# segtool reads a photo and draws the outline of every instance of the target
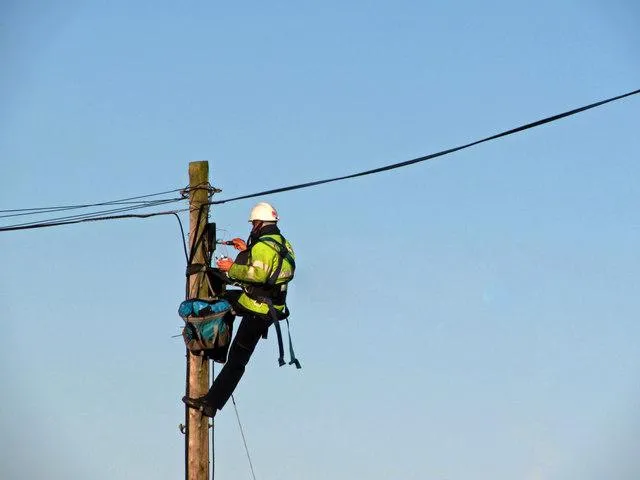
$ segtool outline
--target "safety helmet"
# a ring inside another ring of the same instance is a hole
[[[265,202],[260,202],[254,206],[250,213],[249,222],[255,221],[260,221],[277,222],[279,219],[277,212],[274,207],[270,204]]]

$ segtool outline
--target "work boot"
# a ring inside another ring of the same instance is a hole
[[[196,398],[192,398],[185,396],[181,399],[188,407],[199,411],[205,416],[213,418],[216,413],[216,408],[208,403],[205,396],[200,397]]]

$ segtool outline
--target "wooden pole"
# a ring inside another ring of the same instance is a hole
[[[186,480],[208,480],[209,470],[209,451],[208,447],[209,429],[209,419],[196,410],[189,408],[188,412],[186,437],[187,445]],[[194,250],[194,244],[202,234],[208,221],[209,206],[208,205],[209,167],[207,161],[197,161],[189,163],[189,172],[190,224],[189,235],[190,251]],[[197,397],[204,395],[209,389],[209,361],[203,357],[192,355],[189,351],[187,355],[188,387],[188,396]],[[207,296],[207,285],[203,278],[203,274],[189,276],[189,298],[203,298]],[[195,249],[192,263],[205,264],[205,242],[199,242]]]

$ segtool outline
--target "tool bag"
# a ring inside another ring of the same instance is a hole
[[[185,322],[182,334],[186,346],[194,355],[200,355],[220,363],[225,363],[231,340],[234,315],[229,302],[225,300],[213,300],[191,299],[182,302],[179,307],[178,312]]]

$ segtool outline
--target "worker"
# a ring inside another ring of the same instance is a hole
[[[242,319],[234,339],[230,347],[227,361],[206,394],[200,397],[183,397],[183,401],[188,407],[196,409],[208,417],[214,417],[217,411],[221,410],[232,394],[243,374],[246,366],[260,338],[265,337],[269,326],[288,315],[285,302],[288,282],[293,278],[295,267],[295,256],[291,245],[282,235],[277,224],[279,217],[274,207],[268,203],[260,202],[250,211],[249,222],[253,225],[247,242],[239,238],[235,238],[230,242],[238,252],[235,262],[225,257],[217,260],[217,268],[225,273],[230,280],[242,286],[242,291],[231,297],[233,309]],[[281,351],[280,363],[283,364]]]

